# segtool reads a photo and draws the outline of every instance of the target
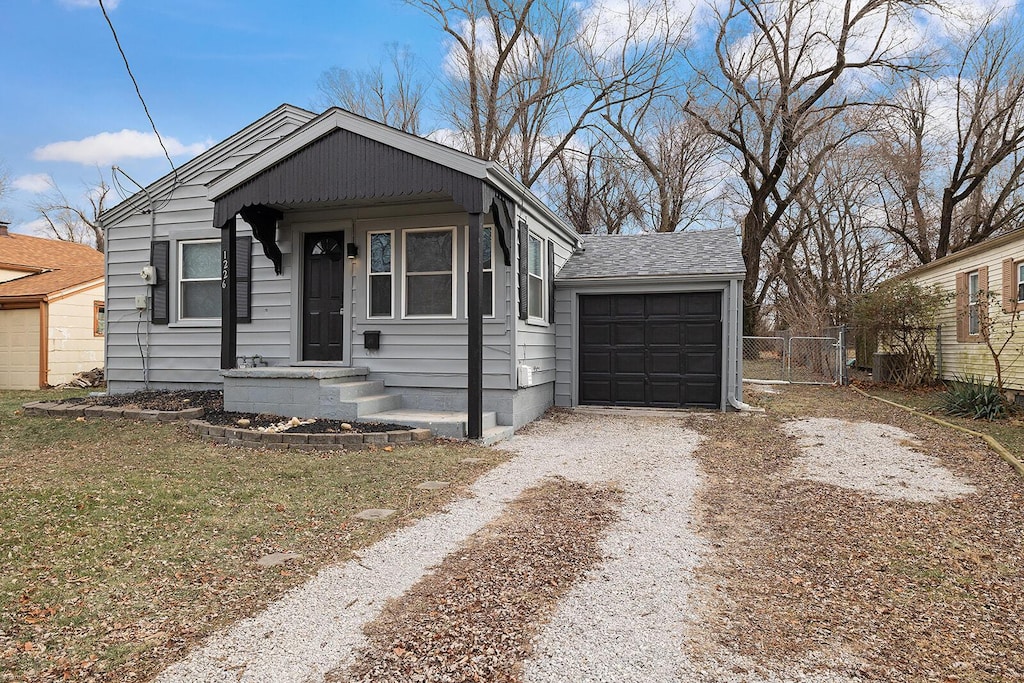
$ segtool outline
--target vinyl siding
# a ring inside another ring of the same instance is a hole
[[[48,385],[58,385],[70,381],[76,373],[104,367],[104,338],[94,334],[94,302],[103,300],[103,284],[97,284],[89,289],[55,301],[48,306]]]
[[[1024,260],[1024,232],[1005,239],[997,238],[987,247],[941,261],[932,266],[913,271],[904,277],[926,287],[935,286],[950,296],[937,321],[941,328],[941,349],[936,348],[936,334],[928,334],[928,345],[933,354],[937,351],[941,358],[941,378],[950,380],[956,376],[972,375],[988,379],[995,379],[994,364],[989,350],[979,337],[965,342],[957,342],[957,316],[955,296],[957,274],[971,272],[987,266],[988,282],[981,282],[980,287],[989,289],[996,297],[988,308],[988,313],[993,321],[993,340],[997,348],[1004,341],[1011,326],[1013,314],[1004,312],[1001,303],[1003,289],[1002,264],[1005,259]],[[1013,325],[1015,334],[1001,357],[1004,386],[1009,389],[1024,390],[1024,320],[1018,320]]]
[[[135,307],[135,296],[151,294],[139,276],[140,269],[150,261],[150,215],[140,212],[148,206],[145,202],[130,213],[116,207],[108,213],[113,217],[107,225],[107,374],[109,390],[114,394],[143,387],[143,358],[148,347],[150,384],[153,389],[219,387],[220,323],[178,324],[176,281],[172,276],[170,291],[171,325],[149,325],[149,311],[138,312]],[[209,161],[186,177],[184,184],[155,197],[155,239],[171,239],[170,274],[177,274],[177,241],[220,237],[220,231],[213,228],[213,203],[206,199],[206,184],[233,168],[295,129],[303,121],[290,114],[279,112],[249,127],[224,144],[224,149],[211,151]],[[257,273],[273,269],[256,244],[253,258],[254,294],[272,294],[273,282]],[[267,306],[266,310],[253,308],[254,330],[276,329],[273,320],[282,314],[273,306]],[[239,355],[264,352],[240,343]],[[286,347],[276,352],[283,357],[288,357]],[[246,234],[243,223],[238,234]]]
[[[556,378],[556,333],[558,322],[558,307],[556,287],[556,319],[554,323],[547,322],[548,292],[545,288],[545,321],[516,319],[517,326],[516,345],[516,360],[518,364],[534,367],[534,386],[554,382]],[[533,216],[527,214],[526,219],[531,233],[553,243],[555,247],[555,275],[573,253],[574,245],[566,240],[562,233],[553,231]],[[547,269],[547,246],[542,249],[541,257]],[[513,249],[513,253],[517,254],[518,250]]]
[[[452,388],[466,389],[467,348],[466,292],[468,216],[448,201],[377,209],[369,218],[365,209],[306,215],[298,214],[288,219],[289,253],[302,243],[304,231],[346,229],[346,241],[354,239],[360,250],[359,258],[349,261],[346,311],[354,314],[349,316],[351,365],[367,368],[373,377],[392,387]],[[421,228],[443,228],[455,226],[455,318],[403,318],[404,303],[403,294],[404,240],[406,230]],[[495,318],[484,318],[484,389],[515,389],[510,378],[510,333],[512,313],[504,302],[511,285],[512,269],[504,266],[499,246],[494,250]],[[393,318],[367,318],[367,232],[393,230]],[[362,343],[365,330],[380,330],[380,350],[367,350]],[[299,310],[297,293],[301,287],[301,274],[295,271],[291,278],[295,310]],[[294,347],[301,347],[296,329]],[[285,264],[293,262],[292,257],[286,257]]]

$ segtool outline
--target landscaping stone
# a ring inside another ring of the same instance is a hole
[[[366,509],[354,515],[355,518],[368,521],[375,521],[385,519],[394,514],[397,510],[389,509]]]
[[[387,432],[387,437],[389,442],[408,442],[412,440],[412,433],[408,430],[396,430]]]
[[[382,432],[380,433],[366,433],[362,435],[363,442],[369,444],[384,444],[388,442],[388,437],[387,433]]]
[[[276,552],[264,556],[256,562],[257,566],[266,568],[283,565],[287,562],[304,559],[302,554],[291,552]]]
[[[419,428],[411,430],[411,441],[424,441],[432,439],[432,433],[430,429]]]

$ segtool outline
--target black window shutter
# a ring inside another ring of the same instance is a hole
[[[553,241],[547,241],[547,273],[548,307],[548,322],[552,324],[555,320],[555,298],[554,287],[555,265],[555,254]]]
[[[152,297],[151,320],[153,324],[166,324],[170,323],[169,314],[169,258],[170,242],[165,240],[151,242],[151,263],[156,271],[156,283],[152,288]]]
[[[519,265],[518,269],[519,291],[519,307],[518,309],[519,319],[526,320],[528,317],[528,288],[529,231],[526,221],[520,221],[518,225],[518,247]]]
[[[236,266],[236,314],[238,323],[251,323],[251,261],[252,239],[249,234],[235,236]]]

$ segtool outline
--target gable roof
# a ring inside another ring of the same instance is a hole
[[[572,255],[556,276],[557,281],[618,278],[674,277],[723,275],[743,277],[745,268],[738,240],[734,232],[728,229],[621,235],[584,235],[583,248]]]
[[[36,237],[15,233],[0,235],[0,267],[7,267],[11,270],[26,271],[25,275],[0,283],[0,298],[12,297],[42,299],[71,288],[92,283],[100,284],[104,276],[104,255],[86,245]]]
[[[533,210],[545,216],[549,222],[571,240],[578,241],[577,233],[524,185],[497,163],[484,160],[448,146],[374,121],[335,106],[320,114],[274,144],[209,183],[207,198],[218,203],[218,210],[231,211],[226,207],[219,206],[223,198],[265,172],[269,172],[335,133],[343,131],[392,148],[459,173],[488,183],[520,203],[529,205]]]
[[[102,263],[98,265],[71,266],[57,270],[47,271],[0,283],[0,299],[7,297],[30,298],[45,298],[51,295],[79,286],[91,284],[101,285],[104,273]]]
[[[177,184],[175,178],[175,173],[169,173],[148,185],[145,192],[141,190],[106,211],[99,217],[105,228],[117,223],[141,209],[148,208],[147,190],[155,200],[202,173],[210,166],[227,157],[279,126],[284,121],[300,126],[316,116],[313,112],[288,104],[282,104],[273,110],[184,164],[176,169]]]
[[[38,271],[63,268],[70,266],[99,265],[102,276],[103,255],[91,246],[52,239],[48,239],[16,233],[8,233],[0,236],[0,267],[11,266],[18,270]]]

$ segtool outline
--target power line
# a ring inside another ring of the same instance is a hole
[[[125,53],[121,45],[115,29],[102,0],[98,0],[99,5],[113,36],[117,48],[124,62],[126,69],[147,117],[169,164],[176,184],[179,182],[176,169],[162,138],[144,100],[137,81],[132,71]]]

